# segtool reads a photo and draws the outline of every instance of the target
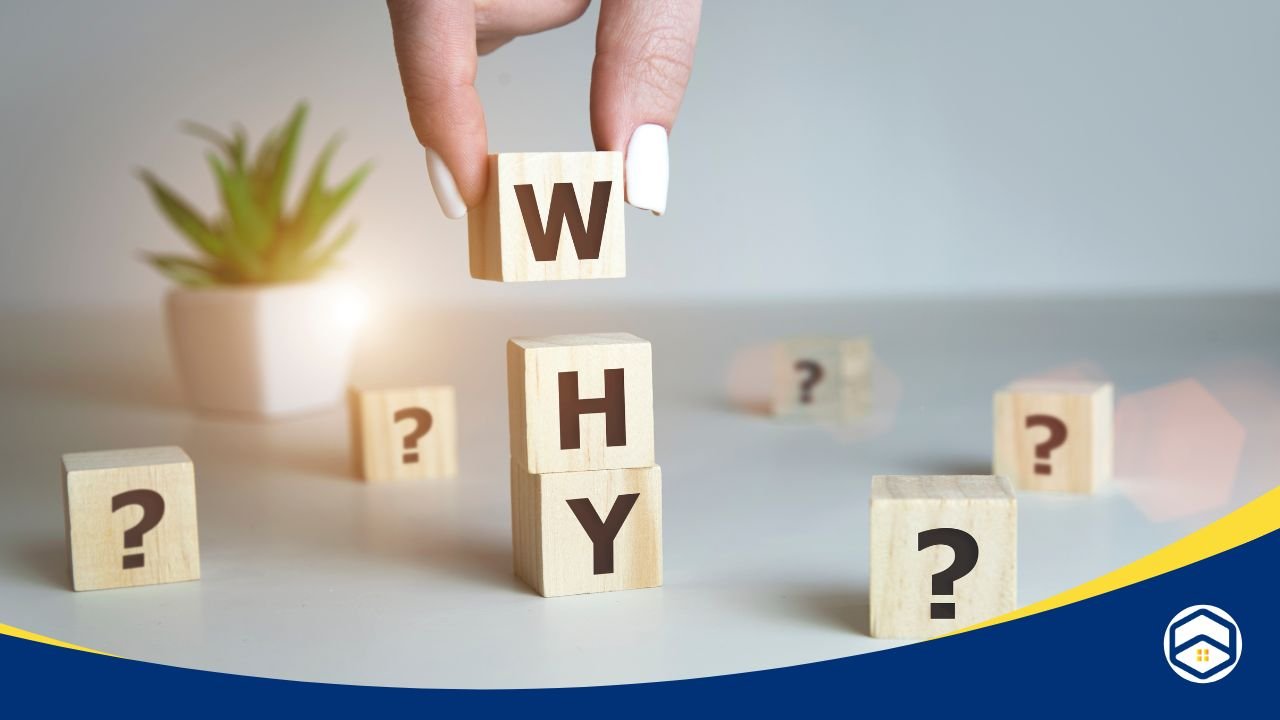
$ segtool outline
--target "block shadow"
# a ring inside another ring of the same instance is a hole
[[[28,580],[34,583],[54,587],[65,590],[71,588],[69,576],[67,550],[65,540],[62,536],[42,538],[25,543],[18,543],[11,547],[11,561],[7,565],[14,575]]]

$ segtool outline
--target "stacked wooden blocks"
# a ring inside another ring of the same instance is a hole
[[[511,493],[515,573],[544,597],[657,586],[662,584],[661,473],[655,462],[651,347],[647,341],[626,333],[515,338],[508,343],[508,380],[511,450]]]

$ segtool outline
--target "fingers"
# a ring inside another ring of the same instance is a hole
[[[477,62],[475,12],[471,0],[388,0],[394,43],[411,122],[418,140],[426,149],[428,169],[436,196],[446,216],[457,219],[481,202],[487,181],[487,138],[483,110],[474,85]]]
[[[591,119],[594,142],[599,150],[626,150],[626,200],[635,206],[660,214],[665,213],[669,170],[667,136],[676,118],[691,71],[700,17],[700,0],[602,0],[591,89]]]
[[[475,5],[475,19],[478,35],[482,48],[497,42],[496,47],[518,36],[534,34],[562,26],[580,17],[588,7],[591,0],[476,0]],[[491,49],[480,49],[482,55]]]

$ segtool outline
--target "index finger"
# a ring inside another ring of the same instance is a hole
[[[477,69],[475,13],[472,0],[388,0],[395,49],[412,126],[419,141],[427,150],[433,186],[447,216],[459,217],[482,201],[487,179],[487,136],[482,105],[474,85]],[[450,184],[456,187],[453,198],[449,198]]]

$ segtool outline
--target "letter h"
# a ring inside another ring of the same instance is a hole
[[[606,425],[606,446],[626,446],[625,392],[624,373],[623,367],[604,370],[605,391],[604,398],[579,399],[578,371],[560,372],[558,376],[559,400],[560,449],[577,449],[581,448],[580,415],[604,412]]]

